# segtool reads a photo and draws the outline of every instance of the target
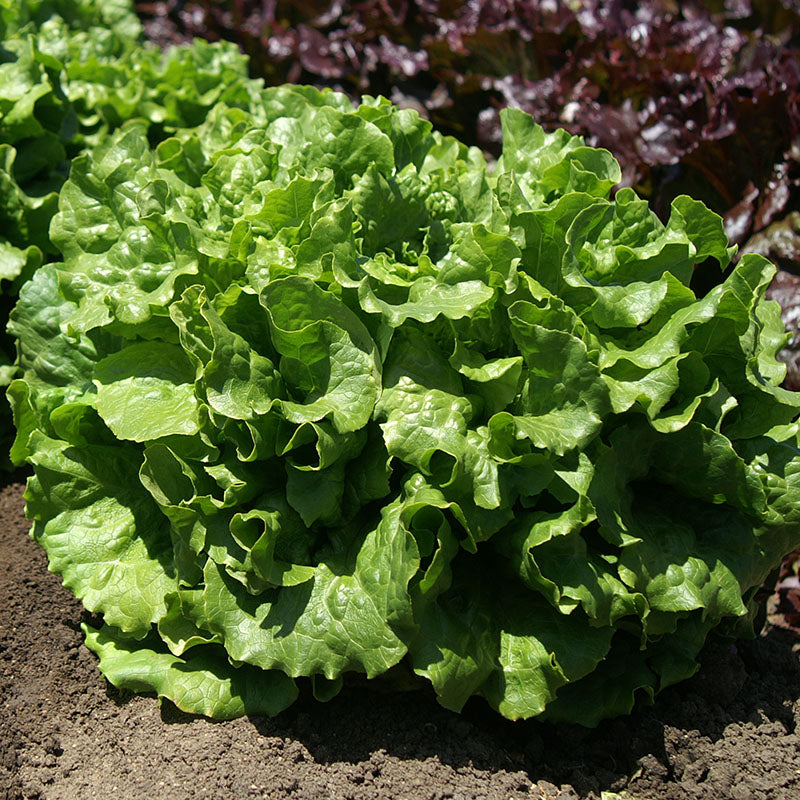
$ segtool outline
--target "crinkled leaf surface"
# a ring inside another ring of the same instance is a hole
[[[140,692],[153,692],[172,701],[184,712],[222,719],[230,719],[245,715],[275,715],[291,704],[297,695],[297,690],[290,678],[278,671],[265,672],[249,666],[233,667],[220,653],[191,651],[184,659],[171,654],[157,644],[133,642],[115,635],[114,629],[106,626],[98,631],[83,625],[87,646],[100,658],[100,667],[107,679],[117,688]]]

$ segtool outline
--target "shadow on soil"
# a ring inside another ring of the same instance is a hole
[[[755,640],[735,643],[712,636],[701,655],[701,669],[693,678],[663,692],[652,706],[639,706],[630,717],[607,720],[595,728],[530,721],[514,723],[502,719],[479,699],[472,700],[459,715],[438,706],[431,691],[382,692],[366,687],[347,687],[333,700],[323,705],[309,698],[311,692],[301,692],[301,700],[275,719],[253,717],[249,721],[261,735],[299,741],[318,764],[366,762],[377,752],[402,760],[433,758],[456,769],[467,767],[496,771],[525,770],[532,780],[571,785],[581,797],[606,791],[617,791],[637,781],[647,787],[648,782],[680,781],[690,762],[700,762],[731,729],[754,729],[772,724],[785,734],[795,734],[795,708],[800,697],[800,662],[792,635],[775,628]],[[194,719],[166,702],[162,708],[162,720],[175,725]],[[124,702],[130,695],[108,688],[115,702]],[[690,755],[675,758],[683,740]],[[702,776],[708,772],[708,766],[694,769]]]

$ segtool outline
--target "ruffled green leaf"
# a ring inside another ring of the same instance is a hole
[[[84,624],[82,628],[87,646],[99,657],[101,671],[116,688],[139,692],[151,692],[171,701],[184,712],[203,715],[219,719],[232,719],[246,714],[275,716],[291,704],[297,696],[297,690],[292,680],[280,672],[265,672],[249,666],[234,666],[216,652],[194,650],[183,658],[164,651],[157,644],[135,643],[120,637],[108,625],[97,631]]]
[[[102,613],[107,622],[136,637],[144,636],[165,611],[165,595],[177,589],[172,562],[172,548],[166,528],[149,496],[137,490],[138,453],[125,447],[92,445],[76,447],[35,432],[29,440],[30,460],[38,470],[26,489],[27,513],[34,521],[33,535],[47,551],[51,570],[62,575],[65,586],[74,592],[90,611]]]

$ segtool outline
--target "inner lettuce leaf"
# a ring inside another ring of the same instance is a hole
[[[442,704],[457,711],[476,694],[508,718],[546,717],[592,725],[692,674],[709,630],[737,631],[754,615],[753,592],[784,554],[800,545],[800,397],[779,387],[784,370],[774,356],[786,338],[775,305],[762,297],[775,267],[757,255],[735,264],[719,217],[688,197],[678,197],[664,223],[629,189],[610,194],[621,173],[612,156],[562,132],[547,134],[521,111],[504,111],[505,150],[497,165],[382,98],[366,98],[357,109],[336,93],[284,86],[251,93],[245,108],[221,101],[156,143],[145,124],[128,124],[72,164],[49,235],[64,260],[39,269],[23,288],[9,328],[18,341],[18,377],[8,390],[18,431],[12,458],[35,468],[26,493],[34,534],[67,586],[106,624],[85,633],[105,675],[116,685],[169,698],[185,710],[222,718],[249,713],[276,713],[293,701],[299,678],[310,678],[318,697],[331,697],[351,671],[375,678],[399,665],[431,684]],[[694,266],[715,258],[727,278],[702,297],[690,287]]]

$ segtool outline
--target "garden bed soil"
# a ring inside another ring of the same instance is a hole
[[[221,723],[182,714],[173,705],[115,690],[98,673],[95,657],[83,645],[78,623],[90,617],[47,568],[44,553],[27,535],[21,483],[3,489],[0,503],[0,798],[168,800],[271,798],[432,800],[436,799],[587,798],[624,790],[631,799],[791,800],[800,796],[800,656],[796,636],[775,628],[753,641],[736,643],[713,639],[703,652],[701,671],[692,679],[661,694],[654,706],[640,708],[630,717],[605,722],[595,729],[504,721],[475,699],[460,716],[442,709],[428,693],[395,694],[352,687],[325,705],[304,699],[275,719],[247,718]]]

